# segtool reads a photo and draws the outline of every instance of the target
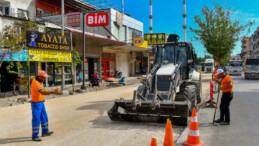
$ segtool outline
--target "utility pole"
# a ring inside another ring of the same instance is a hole
[[[124,0],[121,1],[122,5],[122,12],[124,15]]]
[[[64,0],[61,0],[61,10],[62,24],[62,29],[61,27],[62,31],[62,36],[64,36]],[[62,67],[61,71],[62,69],[61,76],[61,90],[63,94],[65,82],[64,73],[64,64],[62,61],[61,69]]]
[[[152,0],[150,0],[150,17],[149,15],[150,23],[150,27],[149,28],[151,34],[152,32],[152,28],[153,30],[152,23],[152,16],[153,18],[152,13]]]
[[[82,47],[83,51],[83,74],[82,72],[83,78],[83,83],[81,87],[81,89],[85,90],[86,89],[85,82],[85,22],[86,16],[84,12],[83,15],[83,24],[82,22],[83,26],[83,34],[82,38],[83,36],[82,43],[83,49]]]
[[[186,20],[187,15],[186,12],[186,0],[183,0],[183,27],[184,35],[183,33],[184,37],[184,42],[186,42],[186,27],[187,29]]]

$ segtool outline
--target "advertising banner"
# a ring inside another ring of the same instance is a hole
[[[135,37],[133,40],[133,45],[137,47],[146,48],[148,48],[148,44],[147,41],[143,41],[143,38],[141,37]]]
[[[4,59],[4,61],[28,61],[28,50],[22,50],[21,48],[21,50],[10,52],[8,52]],[[5,50],[9,50],[7,49],[1,49],[0,47],[0,60],[1,60],[4,54]]]
[[[27,31],[26,34],[27,45],[29,49],[38,49],[47,50],[64,51],[70,51],[71,47],[71,44],[70,37],[63,36],[51,34],[45,33],[36,32],[32,31]]]
[[[70,62],[72,61],[71,52],[55,51],[46,50],[30,49],[29,51],[30,57],[30,61],[34,61],[47,62]]]
[[[74,12],[72,13],[68,13],[67,16],[67,26],[72,27],[80,27],[80,12]]]
[[[144,40],[147,41],[148,45],[153,46],[160,43],[163,43],[167,42],[168,37],[169,35],[165,33],[154,33],[150,34],[144,34]]]

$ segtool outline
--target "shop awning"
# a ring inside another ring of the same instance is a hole
[[[91,42],[93,44],[99,43],[98,44],[104,47],[109,46],[121,46],[127,44],[124,42],[118,41],[110,39],[105,36],[100,35],[88,32],[85,32],[86,40],[88,41],[86,41],[87,43]],[[69,29],[69,30],[74,33],[83,34],[83,31],[67,27],[65,28]]]
[[[129,45],[131,44],[126,44],[122,46],[107,46],[104,48],[113,49],[121,50],[132,51],[139,51],[143,52],[147,51],[151,51],[151,48],[145,48]]]
[[[96,10],[100,9],[96,7],[85,2],[81,0],[65,0],[64,2],[65,6],[72,8],[79,11],[90,11]],[[61,3],[61,1],[59,0],[52,0],[52,1],[57,3]]]

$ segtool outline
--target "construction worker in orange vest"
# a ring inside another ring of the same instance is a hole
[[[233,80],[230,76],[225,74],[223,70],[224,69],[218,69],[217,72],[217,76],[222,79],[221,82],[220,82],[216,80],[221,85],[218,89],[219,92],[221,90],[223,92],[221,100],[220,109],[220,119],[219,119],[214,122],[219,123],[222,125],[230,125],[230,109],[229,111],[230,102],[232,101],[233,97]]]
[[[56,94],[60,93],[60,89],[59,88],[53,91],[48,91],[44,90],[43,82],[48,78],[48,76],[45,71],[41,70],[43,71],[39,71],[36,78],[34,79],[33,79],[31,87],[31,94],[32,100],[31,98],[32,116],[32,140],[35,141],[41,141],[41,140],[38,135],[39,135],[40,126],[41,124],[42,133],[42,137],[47,136],[49,136],[54,133],[53,131],[49,131],[48,126],[48,118],[44,103],[45,102],[44,95]]]

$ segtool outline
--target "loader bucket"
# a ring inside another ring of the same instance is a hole
[[[129,100],[121,99],[119,100],[115,100],[115,102],[113,106],[109,111],[108,109],[108,114],[111,120],[116,121],[120,121],[141,122],[166,122],[167,118],[171,119],[174,124],[181,125],[187,125],[188,123],[189,111],[190,103],[187,101],[162,101],[155,103],[151,100],[147,100],[139,102],[139,104],[135,105],[133,104],[132,100]]]

